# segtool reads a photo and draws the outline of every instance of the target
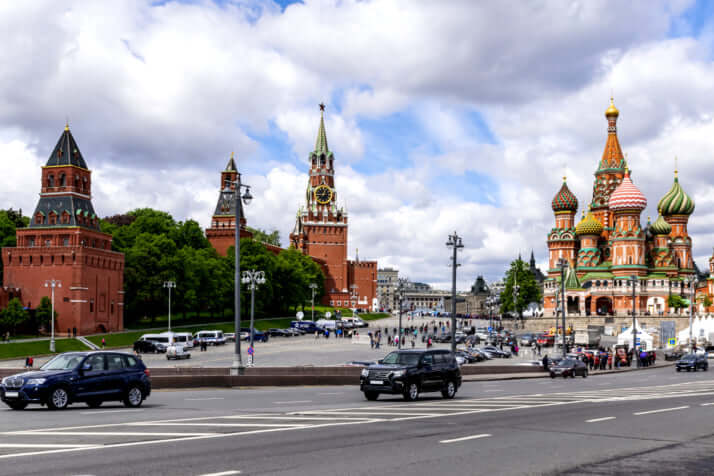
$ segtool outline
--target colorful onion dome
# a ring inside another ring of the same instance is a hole
[[[658,209],[661,214],[665,216],[678,215],[690,215],[694,212],[695,206],[694,202],[683,190],[678,181],[678,178],[675,171],[674,183],[671,188],[658,203]]]
[[[672,226],[664,220],[663,216],[659,215],[658,219],[649,228],[654,235],[669,235],[672,230]]]
[[[563,180],[563,184],[560,190],[552,200],[552,208],[554,212],[565,211],[570,211],[574,212],[577,211],[578,205],[578,201],[574,194],[569,189],[564,176]]]
[[[578,236],[585,235],[600,235],[603,230],[603,226],[592,213],[590,210],[584,218],[577,224],[576,229],[576,233]]]
[[[645,209],[647,205],[647,200],[640,190],[635,186],[630,178],[630,172],[627,170],[624,178],[619,186],[614,190],[609,199],[609,207],[611,211],[626,210],[636,210],[641,211]]]
[[[608,108],[606,109],[605,114],[606,118],[608,118],[612,117],[617,118],[619,115],[619,111],[614,105],[613,97],[611,97],[610,100],[610,104]]]

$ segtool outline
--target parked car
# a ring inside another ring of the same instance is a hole
[[[166,356],[167,360],[176,359],[174,360],[185,359],[190,359],[191,355],[184,346],[178,343],[176,343],[169,346],[166,351]]]
[[[196,333],[195,338],[200,341],[203,340],[209,345],[222,345],[226,343],[226,339],[222,331],[218,330],[206,330]]]
[[[270,337],[288,337],[292,335],[292,334],[287,332],[286,330],[277,328],[269,328],[267,332]]]
[[[494,346],[486,346],[481,349],[487,352],[488,352],[497,358],[511,358],[512,356],[511,352],[502,350]]]
[[[458,361],[458,357],[462,357],[463,358],[465,362],[463,363],[473,363],[477,362],[481,359],[480,355],[477,354],[475,355],[469,352],[462,350],[457,350],[455,354],[457,358],[457,362]]]
[[[527,333],[529,334],[524,334],[520,336],[519,341],[519,345],[522,346],[530,346],[535,343],[537,339],[535,335],[533,334]]]
[[[325,330],[312,321],[302,321],[291,321],[290,327],[299,329],[307,333],[313,333],[317,331],[321,333]]]
[[[472,355],[476,356],[478,360],[477,359],[477,363],[479,361],[490,360],[494,358],[493,355],[482,349],[472,349],[471,351]]]
[[[377,399],[380,394],[400,394],[408,401],[416,400],[422,392],[441,392],[444,398],[454,398],[462,380],[460,370],[454,355],[450,352],[445,350],[402,350],[390,353],[377,364],[368,367],[362,370],[360,380],[360,389],[368,400],[372,401]]]
[[[235,342],[236,338],[236,334],[234,333],[224,333],[224,336],[226,340],[226,342]]]
[[[550,367],[550,374],[551,378],[555,378],[557,376],[561,376],[565,378],[569,376],[573,378],[578,375],[581,375],[585,379],[588,375],[588,368],[582,361],[572,358],[566,358],[555,364]]]
[[[673,347],[673,348],[665,350],[664,357],[666,361],[675,361],[681,359],[686,353],[684,349],[680,347]]]
[[[269,338],[269,333],[261,331],[257,329],[253,329],[253,342],[267,342]],[[241,339],[245,341],[250,341],[250,328],[241,328]]]
[[[71,352],[59,354],[36,371],[22,373],[3,378],[0,384],[0,399],[13,410],[22,410],[29,404],[40,404],[52,409],[64,409],[72,403],[84,402],[91,408],[99,407],[104,401],[121,401],[128,407],[139,407],[151,392],[150,372],[140,359],[126,353],[97,351],[99,352]]]
[[[134,342],[133,346],[133,350],[139,353],[162,353],[166,352],[167,345],[150,339],[145,340],[139,340]]]
[[[369,326],[369,324],[362,319],[358,317],[348,317],[341,320],[347,325],[351,325],[351,327],[356,328],[364,328]],[[348,328],[350,327],[345,326]]]
[[[192,334],[187,332],[164,332],[158,335],[166,339],[166,344],[167,346],[173,343],[178,343],[184,346],[189,347],[193,347],[194,340]]]
[[[298,328],[291,328],[293,327],[285,329],[286,333],[291,336],[300,336],[305,334],[306,332]]]
[[[705,371],[709,370],[708,369],[708,357],[706,353],[691,353],[685,355],[675,363],[677,373],[683,370],[692,371],[696,371],[701,368]]]

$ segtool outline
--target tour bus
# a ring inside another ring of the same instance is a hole
[[[181,344],[184,347],[193,347],[193,336],[191,333],[183,332],[164,332],[158,335],[168,338],[170,342],[177,343]]]

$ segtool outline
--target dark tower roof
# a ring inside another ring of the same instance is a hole
[[[224,171],[227,172],[237,172],[237,168],[234,159],[234,154],[233,151]]]
[[[66,125],[63,132],[58,141],[45,166],[66,166],[71,165],[83,168],[84,169],[88,169],[87,165],[71,132],[68,125]]]

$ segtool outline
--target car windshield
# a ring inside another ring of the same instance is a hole
[[[695,360],[696,358],[697,357],[693,354],[687,354],[680,359],[683,360]]]
[[[413,353],[406,353],[392,352],[385,357],[382,361],[383,364],[415,365],[418,363],[420,355]]]
[[[79,354],[64,354],[58,356],[51,360],[41,367],[41,370],[71,370],[76,368],[79,364],[83,357],[83,355]]]
[[[574,366],[576,362],[574,359],[564,359],[566,360],[562,360],[559,365],[564,366]]]

